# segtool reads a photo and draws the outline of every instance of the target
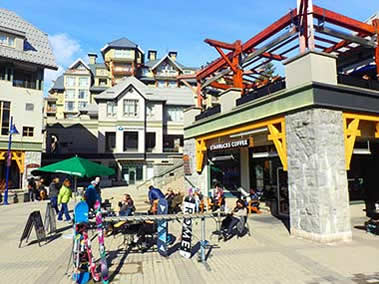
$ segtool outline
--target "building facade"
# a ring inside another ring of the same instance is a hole
[[[12,136],[10,188],[19,188],[25,186],[31,170],[41,165],[41,155],[43,142],[43,85],[45,68],[56,70],[57,66],[46,34],[36,28],[11,11],[0,9],[0,121],[1,128],[0,137],[0,188],[4,187],[5,172],[7,155],[9,129],[11,117],[19,133]]]
[[[305,15],[325,21],[322,27],[310,25],[278,35],[286,27],[291,27],[293,18],[300,17],[299,11],[292,10],[281,19],[280,28],[277,22],[238,47],[239,43],[229,44],[211,40],[206,41],[217,47],[235,50],[230,63],[223,56],[214,61],[197,73],[197,79],[203,90],[210,86],[218,89],[217,100],[218,104],[206,109],[204,103],[185,111],[185,131],[184,154],[187,181],[189,185],[201,188],[206,195],[211,195],[215,184],[221,184],[225,189],[226,195],[238,197],[253,190],[260,193],[274,216],[288,218],[291,235],[322,242],[349,241],[352,237],[349,201],[365,202],[367,218],[375,215],[375,203],[379,198],[376,176],[379,166],[379,42],[372,43],[377,39],[379,20],[373,17],[367,24],[313,5],[313,12]],[[267,58],[283,61],[284,78],[267,78],[265,84],[252,80],[261,66],[267,63]],[[345,28],[347,22],[351,23],[349,41],[342,40],[340,31],[327,29],[332,24]],[[238,66],[231,63],[240,60],[238,49],[247,53]],[[299,30],[310,27],[309,37],[305,40]],[[361,28],[366,38],[361,38],[357,32]],[[327,33],[335,38],[331,40],[323,37]],[[224,82],[218,79],[224,76]],[[241,70],[246,65],[248,70]]]

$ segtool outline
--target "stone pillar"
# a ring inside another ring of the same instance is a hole
[[[240,148],[240,161],[241,181],[241,187],[247,191],[248,192],[249,192],[250,186],[250,176],[249,157],[249,148]]]
[[[310,109],[286,116],[286,134],[287,140],[288,176],[291,234],[297,236],[321,242],[330,242],[351,240],[352,235],[351,231],[347,177],[345,166],[345,153],[342,112],[324,109]]]
[[[189,167],[190,173],[185,175],[185,189],[191,187],[195,187],[200,188],[202,193],[206,196],[208,196],[208,190],[209,192],[208,183],[208,168],[207,163],[208,162],[204,161],[204,166],[202,172],[198,173],[196,170],[196,152],[195,139],[189,139],[184,141],[184,155],[188,155],[189,163]]]

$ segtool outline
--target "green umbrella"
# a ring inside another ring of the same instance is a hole
[[[74,157],[69,159],[68,159],[52,164],[39,168],[33,171],[32,174],[37,174],[40,172],[60,173],[79,177],[83,177],[106,176],[110,176],[115,174],[114,169],[110,168],[104,166],[90,161],[79,157]]]

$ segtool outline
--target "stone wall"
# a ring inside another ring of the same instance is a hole
[[[25,152],[25,159],[24,163],[25,165],[23,177],[23,183],[21,187],[24,189],[25,189],[27,185],[27,181],[32,175],[31,176],[31,171],[39,167],[41,167],[41,152]]]
[[[322,109],[311,109],[286,116],[286,134],[287,140],[288,174],[290,213],[291,234],[314,240],[327,242],[351,239],[351,231],[347,179],[345,164],[345,154],[342,111],[338,111]]]
[[[186,174],[185,177],[185,188],[194,187],[200,188],[203,194],[206,195],[208,194],[208,173],[206,164],[207,164],[205,160],[204,162],[204,166],[202,171],[199,175],[196,170],[196,148],[195,143],[196,143],[195,139],[189,139],[184,141],[184,155],[188,155],[189,161],[189,166],[190,174]]]

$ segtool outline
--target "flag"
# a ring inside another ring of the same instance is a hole
[[[10,132],[11,136],[13,134],[19,134],[18,130],[16,128],[15,124],[12,124],[10,128]]]

